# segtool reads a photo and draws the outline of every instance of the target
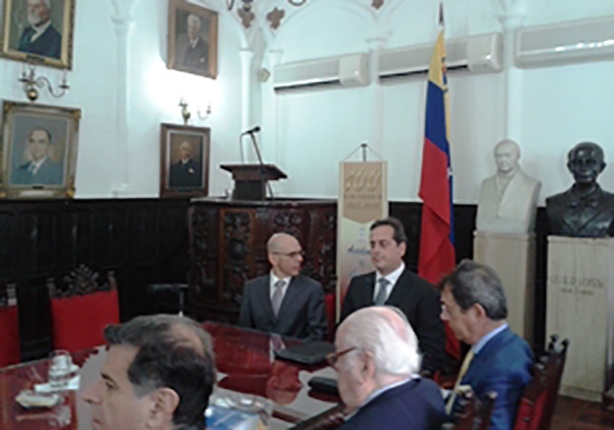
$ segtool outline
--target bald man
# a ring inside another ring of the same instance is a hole
[[[271,265],[271,272],[267,275],[248,281],[245,285],[239,320],[239,325],[285,336],[295,337],[310,340],[321,340],[325,338],[327,331],[327,323],[324,304],[324,295],[322,285],[316,281],[300,274],[304,254],[300,244],[296,238],[286,233],[276,233],[269,240],[267,244],[267,251],[268,259]]]
[[[520,158],[520,149],[517,143],[511,140],[504,140],[495,145],[494,154],[497,171],[495,175],[484,180],[481,185],[476,222],[476,229],[479,231],[499,233],[526,234],[534,229],[537,200],[541,186],[540,182],[526,175],[520,168],[518,162]]]
[[[181,143],[179,148],[180,156],[180,160],[172,165],[170,169],[169,180],[169,188],[190,188],[190,189],[202,187],[203,183],[202,171],[201,164],[194,160],[193,157],[194,150],[192,144],[186,140]]]

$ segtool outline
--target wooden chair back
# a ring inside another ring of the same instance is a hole
[[[16,292],[16,288],[15,284],[9,284],[4,286],[0,286],[0,368],[19,363],[20,361],[20,342],[19,323]]]
[[[545,352],[535,365],[533,380],[525,388],[520,403],[515,423],[514,430],[549,430],[565,365],[567,349],[570,342],[566,339],[559,343],[557,335],[553,335]]]
[[[488,393],[483,401],[480,401],[471,390],[469,390],[458,395],[457,401],[459,406],[454,413],[454,423],[447,423],[442,426],[442,430],[488,430],[492,414],[497,396],[496,392],[492,392]]]

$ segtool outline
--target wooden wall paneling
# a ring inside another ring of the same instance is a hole
[[[65,213],[59,215],[59,222],[60,226],[58,239],[56,243],[60,261],[58,267],[59,271],[66,273],[84,263],[88,267],[93,267],[94,241],[94,218],[93,211],[79,208],[75,208],[72,210],[68,209]]]
[[[16,239],[16,250],[19,254],[19,273],[26,277],[45,276],[51,276],[57,267],[57,249],[56,242],[58,235],[57,228],[58,230],[57,215],[51,210],[41,209],[36,211],[32,210],[26,210],[18,214],[18,235]]]
[[[117,207],[101,204],[94,216],[94,266],[107,270],[113,268],[121,267],[126,257],[126,239],[125,212]]]
[[[14,235],[16,219],[15,215],[10,210],[0,210],[0,282],[5,283],[9,280],[15,278],[17,268],[16,265],[16,258],[17,253],[15,247],[15,233]]]

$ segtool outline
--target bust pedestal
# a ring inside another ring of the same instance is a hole
[[[531,345],[533,344],[534,300],[535,257],[535,237],[534,233],[526,234],[514,234],[498,233],[475,231],[474,236],[474,260],[492,267],[497,273],[501,279],[507,299],[508,313],[507,320],[511,330],[521,336]]]
[[[614,343],[613,319],[608,309],[614,309],[614,239],[595,239],[548,236],[548,262],[546,335],[557,334],[562,338],[568,338],[570,342],[565,369],[562,379],[560,390],[562,394],[593,401],[600,401],[603,392],[612,380],[613,347]]]

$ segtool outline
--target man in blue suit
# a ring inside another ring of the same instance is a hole
[[[20,37],[17,49],[22,52],[60,59],[61,53],[61,35],[53,25],[50,18],[51,6],[50,0],[27,0],[27,18],[30,26],[24,29]]]
[[[323,287],[320,283],[306,276],[300,274],[301,267],[303,260],[303,251],[299,242],[294,236],[284,233],[276,233],[269,240],[267,244],[268,259],[271,265],[271,273],[249,281],[245,283],[238,325],[285,336],[302,338],[308,340],[325,340],[328,325],[325,312]]]
[[[447,413],[454,411],[456,392],[462,391],[463,386],[469,386],[481,401],[490,392],[495,391],[497,395],[489,429],[506,430],[513,428],[519,403],[524,387],[530,382],[533,363],[532,353],[527,343],[510,330],[506,321],[507,313],[506,300],[501,282],[495,271],[489,267],[469,260],[464,260],[442,282],[442,319],[448,322],[457,338],[471,346],[462,366],[455,388],[447,401]]]
[[[10,185],[63,185],[63,175],[62,166],[54,161],[49,156],[51,151],[52,139],[51,133],[46,128],[34,128],[28,136],[27,149],[30,157],[30,161],[20,165],[11,173]]]
[[[339,394],[349,410],[349,415],[340,429],[345,430],[400,429],[409,430],[439,429],[446,418],[443,399],[438,386],[432,380],[418,376],[421,359],[416,335],[402,311],[390,306],[373,306],[358,310],[347,317],[339,327],[335,343],[335,352],[328,357],[329,364],[337,370]]]

